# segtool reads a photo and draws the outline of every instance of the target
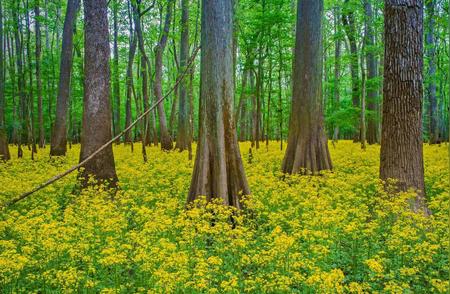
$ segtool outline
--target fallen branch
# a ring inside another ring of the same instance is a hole
[[[128,131],[132,129],[134,126],[154,109],[164,100],[171,94],[178,85],[184,78],[188,72],[193,63],[198,52],[201,47],[197,47],[193,53],[185,69],[181,75],[177,79],[173,87],[160,99],[153,105],[143,113],[131,124],[120,133],[102,146],[82,161],[64,172],[53,177],[44,183],[12,200],[6,203],[2,208],[3,209],[8,207],[24,199],[38,191],[52,184],[57,181],[82,167],[91,160],[102,151],[112,144],[116,141]]]

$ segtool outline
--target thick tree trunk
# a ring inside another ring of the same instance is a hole
[[[189,149],[191,144],[190,123],[189,119],[190,115],[190,106],[188,94],[188,79],[186,78],[180,82],[179,89],[178,132],[177,137],[176,148],[181,151]],[[189,0],[182,0],[181,34],[180,49],[180,66],[179,70],[180,74],[185,71],[189,56]]]
[[[428,67],[426,88],[426,92],[428,100],[429,110],[428,108],[429,114],[429,144],[435,144],[440,141],[439,135],[438,112],[437,104],[436,67],[436,52],[435,45],[436,47],[435,24],[435,12],[436,0],[427,0],[426,3],[426,9],[428,16],[427,21],[426,44],[426,51],[428,63]]]
[[[3,39],[4,41],[3,26],[3,16],[2,5],[0,2],[0,160],[10,160],[10,155],[6,132],[5,109],[5,97],[4,93],[5,89],[4,76],[4,66],[5,62],[4,51],[5,53]]]
[[[418,193],[413,205],[414,211],[426,211],[424,177],[422,126],[423,67],[423,0],[385,0],[385,29],[384,90],[381,149],[380,176],[382,180],[393,179],[398,180],[398,189],[404,191],[410,188],[417,189]]]
[[[357,46],[356,33],[356,28],[355,17],[353,11],[353,9],[349,3],[350,0],[345,0],[344,11],[342,14],[342,20],[347,38],[349,42],[350,48],[351,57],[350,68],[351,73],[352,93],[352,101],[353,107],[358,108],[360,107],[360,102],[359,71]],[[355,116],[355,128],[354,141],[356,142],[360,140],[360,128],[359,124],[360,120]]]
[[[114,74],[113,79],[113,91],[114,105],[113,109],[114,123],[113,130],[114,128],[114,136],[118,135],[121,131],[121,126],[120,103],[121,105],[120,96],[119,70],[119,61],[118,38],[118,6],[119,4],[117,0],[114,0],[113,5],[112,3],[113,9],[113,56],[114,54],[113,63]],[[117,141],[120,142],[120,140]]]
[[[332,169],[332,165],[323,123],[323,117],[321,101],[322,77],[322,30],[323,0],[314,1],[304,0],[298,0],[296,40],[293,74],[293,84],[292,111],[289,132],[288,144],[282,167],[283,173],[309,173],[316,174],[322,170]]]
[[[85,34],[85,70],[83,118],[83,132],[81,144],[81,149],[80,162],[86,158],[112,138],[111,130],[110,93],[110,69],[109,64],[110,54],[108,24],[107,13],[107,4],[106,0],[84,0],[84,6],[85,24],[84,28]],[[102,181],[106,181],[113,187],[117,181],[113,152],[111,144],[96,156],[84,166],[81,176],[84,185],[88,184],[89,176],[93,176],[96,180]]]
[[[241,209],[240,195],[248,195],[250,191],[247,182],[238,145],[233,112],[233,82],[232,41],[232,0],[202,0],[201,59],[201,88],[199,134],[198,147],[189,195],[188,202],[195,200],[199,195],[206,195],[208,200],[215,198],[221,199],[225,205],[231,205]]]
[[[37,87],[38,107],[38,125],[39,129],[38,136],[38,144],[40,148],[45,148],[45,133],[44,129],[43,106],[42,88],[41,71],[41,40],[40,17],[40,13],[39,0],[36,0],[34,9],[35,15],[35,27],[36,45],[35,49],[36,69],[36,83]]]
[[[155,48],[155,76],[154,91],[156,100],[158,101],[163,98],[162,89],[162,81],[163,53],[166,46],[172,15],[172,6],[173,0],[169,0],[167,4],[167,8],[164,25],[160,40]],[[160,127],[161,145],[162,150],[170,150],[173,148],[172,139],[168,131],[167,127],[167,123],[166,114],[164,108],[164,100],[157,106]]]
[[[55,123],[53,129],[51,142],[50,155],[53,156],[63,156],[66,154],[67,146],[67,114],[69,105],[70,93],[70,84],[72,68],[73,50],[73,38],[74,24],[76,19],[76,15],[79,8],[79,0],[68,0],[67,9],[64,23],[62,44],[60,69],[57,100],[56,105],[56,112]]]
[[[366,135],[368,144],[375,144],[379,142],[378,135],[376,115],[378,99],[378,90],[375,83],[375,80],[377,76],[377,67],[376,60],[373,47],[375,43],[374,33],[373,26],[373,12],[371,3],[367,0],[365,0],[364,4],[365,18],[365,49],[366,51],[367,75],[366,87],[367,91],[367,109],[371,112],[367,120],[367,131]]]

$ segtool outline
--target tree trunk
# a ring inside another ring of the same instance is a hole
[[[374,46],[375,44],[373,25],[373,12],[371,3],[367,0],[364,1],[365,21],[365,48],[366,52],[367,74],[366,86],[367,92],[367,109],[371,112],[367,119],[367,142],[369,145],[379,143],[378,136],[376,114],[377,109],[378,91],[375,82],[377,75],[377,68],[373,45]]]
[[[439,135],[438,116],[437,100],[436,89],[436,47],[435,24],[435,12],[436,0],[427,0],[426,3],[426,9],[428,16],[427,20],[426,47],[426,51],[428,63],[428,68],[426,86],[426,92],[429,104],[429,144],[435,144],[440,141]]]
[[[129,29],[129,50],[126,77],[126,107],[125,128],[127,128],[131,125],[132,121],[132,111],[131,107],[133,92],[133,66],[137,45],[137,37],[133,29],[133,18],[131,10],[131,1],[128,1],[128,7]],[[129,130],[125,133],[124,140],[125,143],[132,143],[132,130]]]
[[[321,101],[322,77],[322,30],[323,0],[314,1],[304,0],[298,0],[296,40],[293,74],[293,84],[292,111],[289,132],[288,144],[282,167],[283,173],[309,173],[316,174],[322,170],[332,169],[332,165],[323,123],[323,117]]]
[[[205,195],[209,201],[213,198],[221,199],[224,204],[241,208],[240,195],[249,195],[250,191],[246,178],[239,149],[233,114],[233,82],[232,41],[232,0],[202,0],[201,49],[201,88],[199,132],[198,147],[189,195],[188,202],[195,200],[199,195]]]
[[[35,49],[36,69],[36,79],[38,102],[38,122],[39,130],[38,134],[39,141],[38,139],[38,144],[40,148],[45,148],[45,133],[44,129],[43,106],[42,88],[41,71],[41,40],[40,17],[40,13],[39,0],[36,0],[34,8],[35,16],[35,31],[36,45]]]
[[[154,91],[156,100],[158,101],[163,98],[162,89],[162,77],[163,57],[163,53],[166,46],[171,21],[172,13],[172,8],[173,0],[168,0],[166,13],[164,25],[160,40],[155,48],[155,76]],[[164,107],[164,100],[157,105],[160,126],[161,146],[162,150],[170,150],[173,148],[172,139],[168,131],[167,126],[167,121],[165,112]]]
[[[282,48],[281,41],[281,37],[279,37],[278,40],[278,55],[279,59],[278,61],[279,65],[278,70],[278,100],[279,122],[279,131],[280,149],[282,152],[283,148],[283,110],[282,83],[282,79],[283,61]]]
[[[26,105],[25,82],[25,76],[23,66],[23,43],[21,37],[21,21],[17,12],[20,11],[20,3],[18,2],[16,7],[14,7],[12,13],[14,24],[14,34],[16,54],[16,61],[18,81],[19,106],[19,125],[17,134],[18,144],[18,159],[23,157],[22,143],[24,136],[26,128]]]
[[[113,56],[114,54],[113,63],[114,74],[113,81],[113,90],[114,106],[113,111],[114,121],[114,125],[113,127],[115,136],[121,132],[121,127],[120,104],[120,94],[119,71],[119,61],[118,38],[118,6],[119,4],[117,0],[114,0],[113,5],[112,3],[113,9]],[[118,144],[120,141],[118,139]]]
[[[84,0],[85,38],[85,71],[83,117],[83,133],[81,143],[81,150],[80,161],[84,160],[112,138],[111,130],[110,93],[110,69],[109,65],[110,53],[107,11],[107,4],[106,0]],[[108,182],[111,186],[115,186],[117,179],[112,146],[110,145],[85,165],[81,175],[83,185],[87,185],[89,176],[93,176],[96,180]]]
[[[7,137],[6,131],[5,110],[5,96],[4,94],[5,86],[4,79],[5,81],[4,72],[4,63],[5,65],[4,52],[5,53],[3,39],[4,41],[3,28],[3,16],[2,5],[0,2],[0,160],[5,160],[5,161],[10,159],[10,155]]]
[[[366,52],[366,48],[363,44],[363,46],[361,50],[361,59],[360,63],[361,67],[361,79],[362,83],[361,92],[361,103],[360,124],[361,129],[360,132],[360,138],[361,148],[362,150],[366,150],[366,93],[367,87],[366,70],[364,67],[364,59]],[[366,35],[365,34],[364,39],[368,36]]]
[[[247,82],[249,69],[244,69],[243,72],[241,91],[241,93],[237,110],[236,109],[235,120],[236,124],[239,123],[239,141],[245,141],[246,139],[245,133],[246,127],[246,119],[247,91]]]
[[[68,0],[67,10],[64,23],[62,44],[60,69],[57,100],[56,105],[56,112],[55,123],[53,128],[50,152],[50,156],[63,156],[66,154],[67,146],[67,114],[69,105],[70,93],[70,84],[72,68],[73,34],[76,15],[79,8],[79,0]]]
[[[33,67],[31,45],[31,32],[29,6],[29,2],[25,0],[26,19],[25,17],[26,25],[26,55],[28,66],[28,72],[29,84],[27,96],[26,109],[26,118],[28,134],[27,141],[29,150],[31,144],[31,159],[34,160],[34,154],[37,153],[37,150],[35,142],[34,121],[34,104],[33,81]]]
[[[385,33],[385,49],[384,70],[382,134],[381,147],[380,176],[382,180],[393,179],[398,180],[397,186],[399,190],[405,191],[411,188],[419,190],[412,207],[416,211],[427,211],[425,202],[424,169],[423,159],[422,120],[423,74],[423,0],[385,0],[385,23],[384,27]]]
[[[190,106],[188,94],[188,80],[186,76],[180,83],[179,88],[178,131],[177,137],[176,148],[181,151],[189,149],[191,144],[190,124],[189,120],[190,112]],[[189,0],[182,0],[181,32],[180,51],[180,66],[179,70],[180,74],[185,72],[189,56]]]
[[[344,11],[342,14],[342,20],[344,27],[345,32],[349,42],[350,48],[351,57],[350,68],[351,73],[352,93],[352,103],[354,108],[360,108],[360,101],[359,97],[360,93],[359,84],[359,71],[357,46],[356,33],[356,28],[355,17],[353,11],[353,9],[349,3],[350,0],[345,0]],[[356,142],[360,140],[360,129],[358,116],[354,118],[355,120],[355,127],[354,141]]]
[[[333,96],[334,104],[333,111],[337,112],[340,108],[340,78],[341,72],[340,74],[341,60],[341,42],[339,26],[338,20],[339,18],[339,11],[336,6],[334,9],[334,31],[335,37],[334,35],[335,40],[334,45],[335,45],[334,64],[334,77]],[[333,133],[333,142],[337,142],[339,139],[339,126],[335,123]]]

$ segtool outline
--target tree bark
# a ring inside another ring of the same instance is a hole
[[[162,89],[162,77],[163,55],[164,50],[166,46],[169,32],[172,14],[172,8],[173,0],[168,0],[167,8],[163,30],[161,34],[161,38],[155,48],[155,76],[154,91],[156,100],[158,101],[163,98]],[[173,148],[172,139],[168,131],[167,127],[167,123],[166,114],[164,108],[164,102],[162,101],[157,107],[159,118],[160,127],[161,145],[162,150],[170,150]]]
[[[393,179],[398,180],[397,187],[401,192],[412,188],[417,190],[417,195],[412,207],[416,212],[421,211],[427,212],[424,195],[425,195],[422,132],[423,65],[423,0],[385,0],[385,7],[384,11],[385,19],[384,29],[385,33],[385,46],[383,100],[382,135],[381,146],[380,175],[382,180]]]
[[[17,134],[18,152],[18,159],[23,157],[22,143],[24,136],[26,133],[26,121],[27,113],[25,87],[25,75],[23,67],[23,44],[21,36],[21,21],[17,12],[20,11],[20,3],[18,2],[16,7],[12,8],[12,13],[14,24],[14,34],[16,54],[16,60],[18,83],[18,88],[17,86],[19,97],[19,125]]]
[[[42,48],[41,41],[40,16],[40,4],[39,0],[36,0],[34,8],[35,16],[35,30],[36,46],[35,50],[36,68],[36,79],[38,102],[38,122],[39,130],[38,135],[39,141],[38,139],[38,144],[40,148],[45,148],[45,132],[44,128],[43,107],[42,87],[41,72],[41,52]]]
[[[132,108],[131,108],[133,92],[133,66],[137,45],[137,37],[134,31],[133,26],[133,14],[131,11],[131,1],[128,1],[128,7],[129,29],[129,42],[128,59],[126,77],[126,107],[125,128],[127,128],[131,125],[132,121]],[[125,143],[132,143],[132,130],[129,130],[125,133],[124,140]]]
[[[245,134],[246,128],[246,120],[247,90],[247,82],[249,69],[244,69],[243,72],[241,90],[242,88],[241,93],[237,110],[236,109],[235,120],[236,124],[239,123],[239,141],[245,141],[246,139],[246,132]]]
[[[109,65],[110,53],[107,11],[107,4],[106,0],[84,0],[84,6],[85,24],[84,28],[85,34],[85,71],[83,117],[83,133],[81,143],[81,149],[80,162],[86,158],[112,138],[111,130],[110,93],[110,69]],[[87,185],[89,177],[92,176],[97,180],[102,182],[106,181],[110,185],[114,187],[117,181],[112,145],[110,145],[85,165],[81,175],[83,185]]]
[[[373,26],[373,10],[370,1],[366,0],[364,1],[365,21],[365,48],[366,52],[367,74],[366,84],[367,96],[367,108],[370,112],[370,114],[367,118],[367,143],[370,145],[378,143],[378,135],[376,115],[378,100],[378,90],[375,83],[375,80],[377,76],[377,65],[374,50],[375,40]]]
[[[201,49],[201,89],[199,131],[199,136],[197,152],[188,201],[193,201],[200,195],[206,196],[208,200],[215,198],[221,199],[224,204],[241,208],[240,195],[249,195],[250,191],[246,178],[238,145],[233,112],[233,88],[232,35],[232,0],[202,0]]]
[[[296,40],[293,75],[292,112],[290,122],[288,144],[282,167],[283,173],[308,173],[317,174],[322,170],[332,169],[332,165],[323,123],[323,115],[321,101],[322,79],[322,32],[323,0],[314,1],[304,0],[298,0]]]
[[[340,92],[341,58],[341,39],[339,35],[340,33],[338,20],[339,18],[339,11],[336,6],[334,9],[334,31],[335,37],[334,35],[335,40],[334,45],[335,45],[334,60],[334,75],[333,98],[334,104],[333,111],[337,112],[340,108]],[[339,126],[335,123],[333,133],[333,142],[337,142],[339,139]]]
[[[190,115],[190,106],[188,94],[188,79],[186,78],[180,82],[179,89],[179,93],[178,126],[178,130],[176,148],[181,151],[189,149],[192,141],[190,131],[190,123],[189,119]],[[189,57],[189,0],[182,0],[181,32],[180,51],[180,63],[179,74],[183,73],[186,69],[187,62]]]
[[[50,156],[65,156],[67,149],[67,114],[69,105],[70,93],[70,84],[72,68],[73,50],[73,38],[74,24],[76,19],[76,15],[79,8],[79,0],[68,0],[67,10],[64,23],[62,44],[60,69],[57,100],[56,105],[56,112],[55,123],[53,128],[50,152]]]
[[[427,21],[426,44],[426,51],[428,63],[428,67],[426,87],[426,92],[428,100],[429,110],[428,108],[429,114],[429,144],[435,144],[440,142],[439,134],[438,111],[437,102],[437,98],[436,91],[437,93],[436,78],[436,50],[435,21],[435,14],[436,0],[427,0],[426,3],[426,9],[428,16]]]
[[[343,25],[350,47],[351,58],[350,67],[351,74],[352,92],[352,103],[354,108],[360,108],[360,101],[359,94],[360,96],[359,79],[359,71],[357,46],[356,33],[356,28],[355,17],[352,8],[349,4],[349,0],[345,0],[344,10],[342,14],[342,19]],[[355,120],[355,130],[354,141],[356,142],[360,140],[360,129],[358,116],[354,118]]]
[[[5,161],[10,159],[10,155],[7,137],[6,131],[5,110],[5,94],[4,96],[5,86],[4,67],[5,64],[4,51],[5,53],[3,39],[4,41],[3,26],[3,14],[2,5],[0,2],[0,159]]]
[[[37,153],[37,148],[35,143],[34,120],[34,104],[33,81],[33,64],[32,60],[31,39],[31,29],[30,22],[29,4],[28,0],[25,2],[26,18],[25,17],[26,25],[26,54],[28,65],[28,77],[29,85],[27,94],[26,111],[28,135],[27,140],[29,150],[31,144],[31,159],[34,160],[34,154]]]
[[[113,88],[114,106],[113,110],[114,122],[114,136],[118,135],[121,131],[121,119],[120,106],[121,102],[120,95],[119,70],[119,61],[118,38],[118,6],[119,4],[117,0],[114,0],[113,5],[112,3],[113,9],[113,56],[114,54],[113,63],[114,74],[113,81]]]

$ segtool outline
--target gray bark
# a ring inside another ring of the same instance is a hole
[[[375,113],[376,114],[378,102],[378,90],[374,82],[377,75],[377,67],[376,60],[373,47],[375,43],[374,33],[373,26],[373,10],[370,1],[365,0],[364,4],[365,18],[365,47],[366,51],[367,75],[366,85],[367,95],[367,108],[371,113],[367,120],[367,131],[366,135],[368,144],[375,144],[379,142],[378,137],[378,129],[376,117]]]
[[[3,39],[4,41],[3,26],[3,16],[2,5],[0,2],[0,160],[10,160],[10,154],[9,149],[6,132],[6,127],[5,114],[4,112],[6,103],[5,102],[5,97],[4,93],[5,87],[4,78],[4,66],[5,64],[4,51],[5,53]]]
[[[52,156],[65,156],[67,149],[67,114],[69,105],[70,93],[70,84],[72,68],[73,50],[73,38],[74,24],[76,20],[76,15],[79,8],[79,0],[68,0],[67,9],[64,23],[62,44],[60,69],[57,100],[56,105],[56,116],[52,134],[50,154]]]
[[[39,129],[38,134],[38,144],[40,148],[45,148],[45,132],[44,128],[43,107],[42,87],[41,72],[41,51],[42,47],[41,42],[41,30],[39,18],[40,18],[40,4],[39,0],[36,0],[34,9],[35,15],[35,30],[36,46],[35,50],[36,68],[36,79],[38,102],[38,123]]]
[[[180,151],[187,150],[190,148],[191,141],[190,126],[190,106],[188,94],[188,79],[186,78],[179,83],[179,96],[178,103],[179,101],[178,118],[178,130],[176,146]],[[180,51],[180,65],[179,72],[180,74],[185,71],[189,56],[189,0],[182,0],[181,32]]]
[[[224,204],[241,208],[240,195],[249,195],[250,191],[246,178],[238,145],[233,112],[233,87],[232,30],[232,0],[202,0],[201,49],[201,80],[199,134],[198,145],[195,163],[189,195],[188,202],[195,200],[200,195],[205,195],[209,201],[214,198],[221,199]]]
[[[106,0],[84,0],[85,42],[85,68],[83,119],[80,162],[89,156],[112,138],[111,130],[110,79],[110,69],[109,65],[110,53],[107,11],[107,4]],[[112,145],[110,145],[85,165],[81,175],[83,185],[87,185],[89,176],[93,176],[97,180],[102,182],[106,181],[113,187],[117,181]]]
[[[324,128],[321,98],[322,82],[322,30],[323,0],[314,1],[304,0],[298,0],[296,40],[293,73],[292,110],[289,131],[288,144],[282,167],[283,173],[309,173],[316,174],[322,170],[333,169]]]
[[[426,89],[426,93],[428,100],[429,110],[428,108],[429,120],[429,140],[430,144],[434,144],[439,143],[440,139],[439,132],[438,111],[437,102],[436,69],[436,47],[435,24],[435,17],[436,0],[427,0],[426,3],[426,10],[428,15],[427,20],[426,45],[426,51],[428,63],[428,67]]]
[[[161,33],[161,37],[155,49],[155,79],[154,88],[155,98],[158,102],[163,97],[162,90],[162,78],[163,56],[164,50],[166,46],[169,32],[172,15],[172,10],[173,0],[169,0],[167,4],[167,8],[166,13],[163,29]],[[164,100],[157,106],[160,127],[161,145],[162,150],[170,150],[173,148],[172,139],[168,131],[167,127],[167,123],[166,114],[164,108]]]

